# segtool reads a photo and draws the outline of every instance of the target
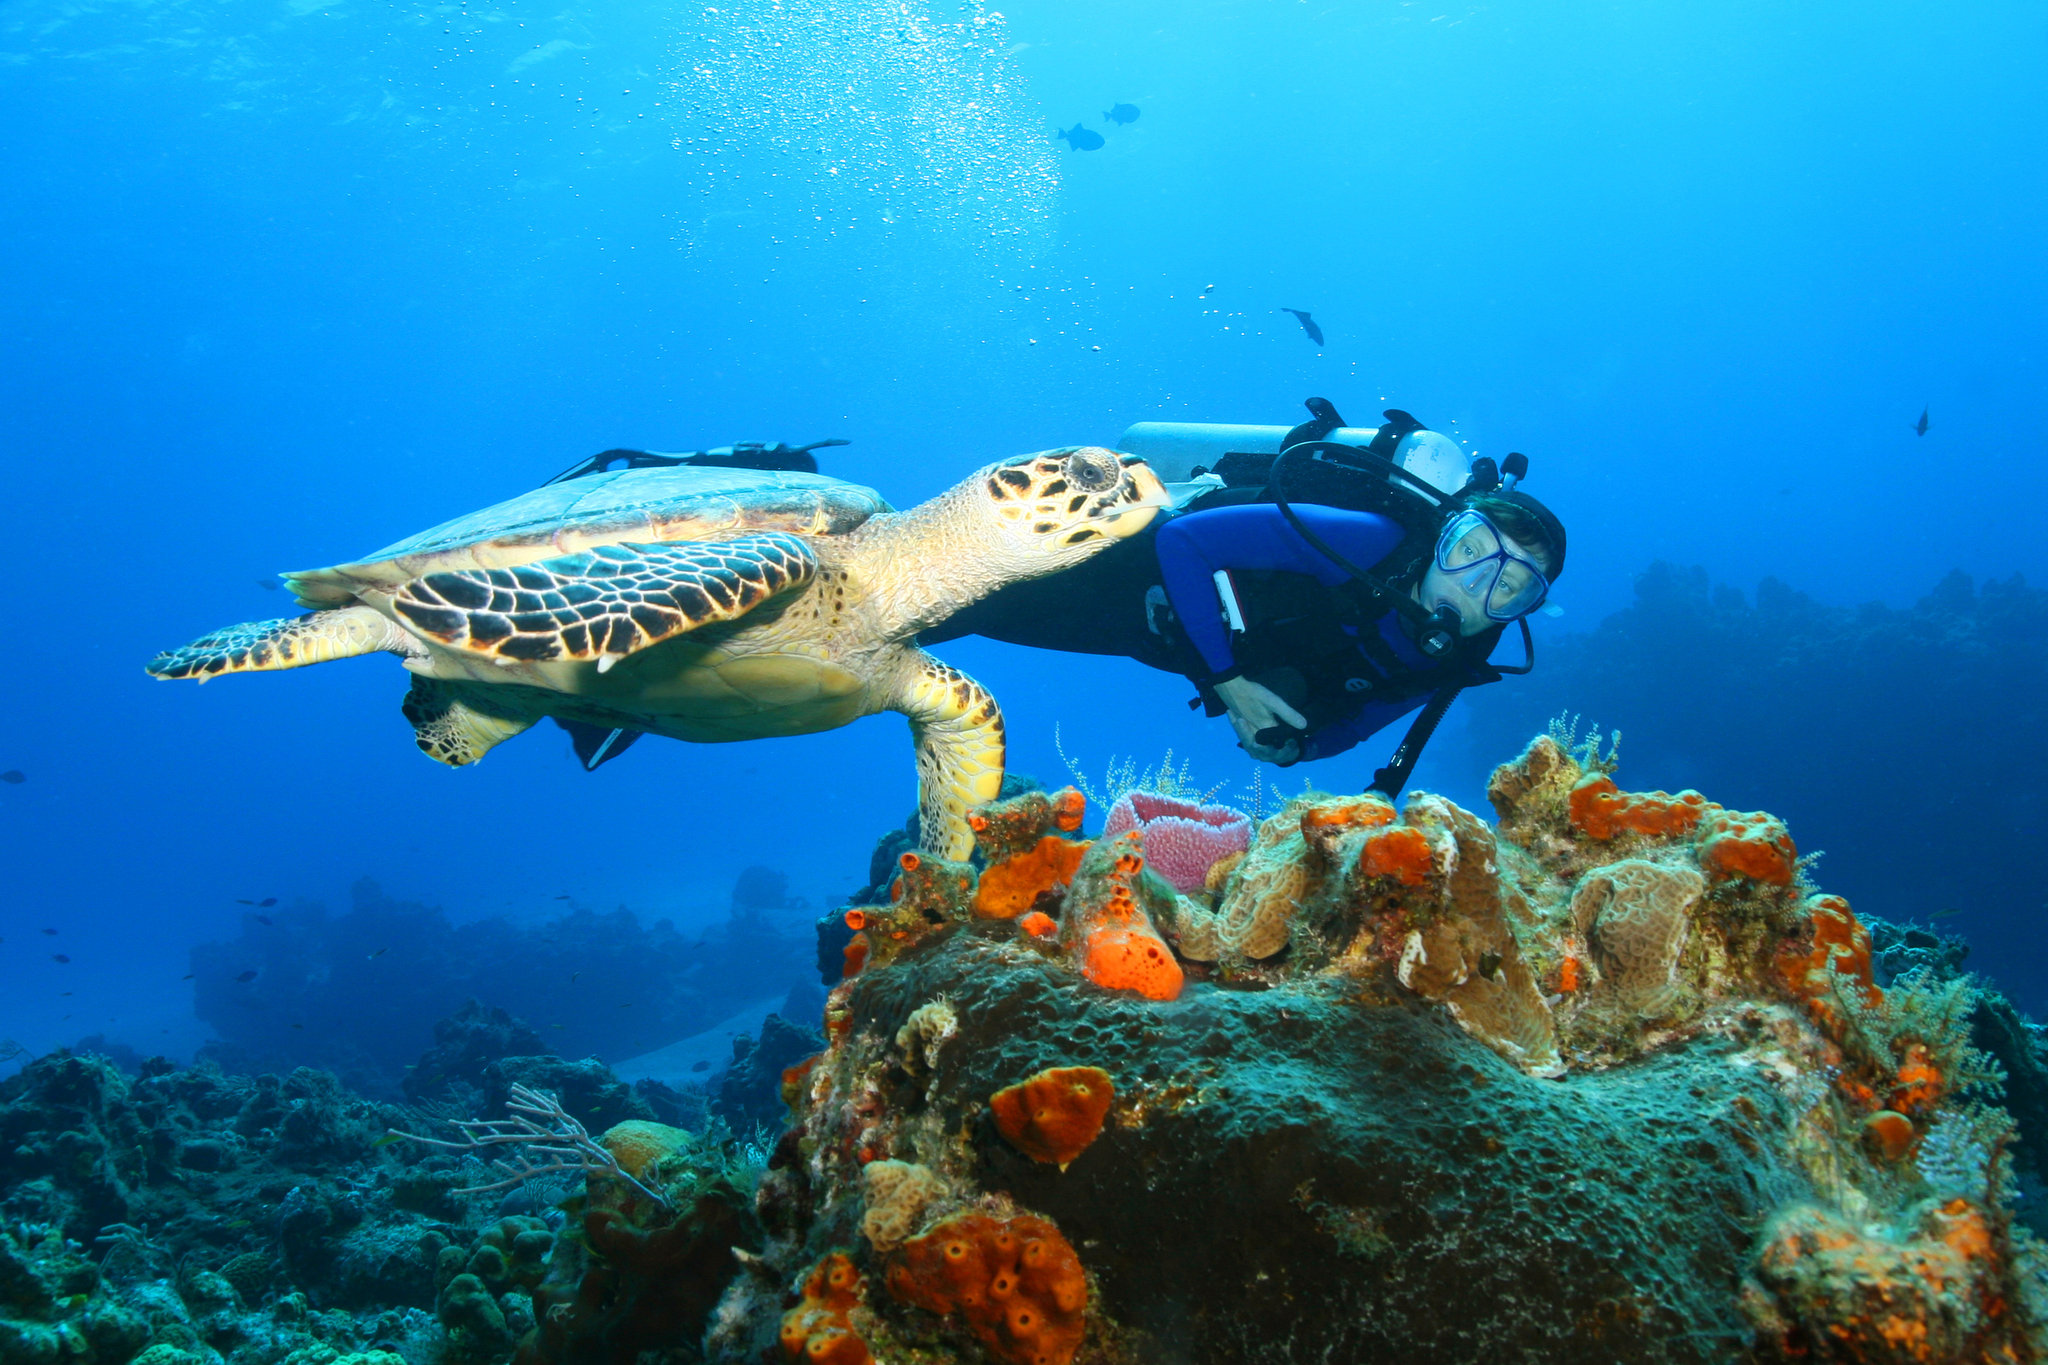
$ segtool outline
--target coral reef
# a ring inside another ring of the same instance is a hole
[[[1882,952],[1846,902],[1810,887],[1784,822],[1700,795],[1624,792],[1607,761],[1541,738],[1491,778],[1492,823],[1441,797],[1299,797],[1260,823],[1246,852],[1182,891],[1157,876],[1136,831],[1039,854],[1065,832],[1001,812],[1008,857],[1074,858],[1072,877],[1040,886],[1026,915],[977,912],[974,866],[901,864],[874,953],[831,993],[825,1052],[786,1073],[791,1120],[758,1187],[763,1248],[729,1284],[706,1342],[712,1359],[736,1364],[812,1342],[885,1361],[1223,1365],[1373,1359],[1629,1362],[2030,1360],[2040,1349],[2048,1262],[2015,1214],[2014,1118],[1996,1105],[2002,1072],[2044,1101],[2038,1034],[1999,1000],[1881,928]],[[1120,933],[1162,955],[1157,969],[1109,971],[1096,946]]]
[[[1542,667],[1512,687],[1475,689],[1460,706],[1470,717],[1463,742],[1476,761],[1492,761],[1561,712],[1579,711],[1627,734],[1629,774],[1642,786],[1695,787],[1732,806],[1764,806],[1790,823],[1803,847],[1825,849],[1828,887],[1868,913],[1901,923],[1949,914],[1942,927],[1967,933],[1979,954],[1999,964],[2001,989],[2036,1016],[2048,1017],[2048,918],[2042,917],[2037,850],[2048,843],[2048,712],[2027,703],[2048,671],[2048,591],[2017,579],[1978,582],[1953,572],[1912,606],[1828,605],[1768,577],[1750,591],[1710,582],[1707,572],[1659,562],[1636,577],[1634,602],[1586,631],[1547,635]],[[1916,792],[1918,817],[1940,837],[1902,837],[1894,820],[1874,818],[1869,796],[1905,783]]]
[[[396,1143],[391,1130],[426,1131],[446,1110],[396,1107],[355,1096],[324,1072],[239,1077],[145,1058],[130,1078],[102,1058],[60,1054],[36,1060],[0,1084],[0,1362],[45,1365],[506,1365],[516,1353],[535,1363],[631,1359],[643,1348],[691,1355],[734,1263],[734,1250],[754,1243],[751,1190],[758,1159],[715,1121],[696,1134],[633,1118],[607,1132],[621,1165],[660,1194],[622,1193],[619,1178],[570,1166],[549,1173],[545,1154],[525,1181],[500,1181],[470,1153]],[[601,1066],[548,1061],[580,1084],[585,1112],[602,1111],[607,1096],[638,1100]],[[475,1028],[515,1042],[531,1033],[512,1019],[474,1009],[441,1034],[443,1045]],[[495,1058],[472,1075],[480,1092],[511,1058]],[[578,1220],[564,1237],[564,1210]]]

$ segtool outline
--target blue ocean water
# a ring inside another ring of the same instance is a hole
[[[820,736],[708,748],[652,740],[593,776],[543,727],[459,772],[423,760],[396,710],[406,679],[384,656],[194,689],[144,677],[150,655],[228,622],[286,613],[275,572],[342,561],[529,487],[594,450],[849,437],[824,466],[909,506],[999,455],[1115,437],[1139,419],[1292,423],[1305,395],[1329,395],[1356,421],[1396,404],[1486,453],[1529,452],[1535,491],[1569,522],[1572,563],[1538,641],[1598,624],[1658,558],[1748,590],[1772,575],[1830,605],[1912,604],[1947,573],[2036,576],[2048,518],[2028,489],[2044,419],[2044,121],[2037,93],[2048,19],[2031,4],[1290,4],[741,0],[713,5],[9,1],[0,19],[0,414],[11,603],[0,786],[0,1032],[38,1052],[92,1033],[180,1054],[196,1044],[187,951],[245,927],[243,901],[304,898],[343,908],[358,877],[461,918],[554,915],[558,896],[701,927],[722,921],[741,869],[771,865],[816,909],[862,881],[871,844],[915,799],[904,723],[889,716]],[[1204,783],[1250,780],[1226,727],[1187,710],[1188,685],[1129,663],[961,641],[941,650],[1003,700],[1017,770],[1061,779],[1053,736],[1090,765],[1172,749]],[[1914,764],[1891,792],[1843,791],[1843,809],[1928,841],[1914,808],[1944,773]],[[2022,976],[2039,897],[1974,908],[1970,929],[2009,927],[1994,973]],[[1415,779],[1483,810],[1484,762],[1441,740]],[[1956,746],[1997,752],[2010,719],[1998,710],[1941,718]],[[1312,772],[1320,787],[1356,789],[1385,755],[1365,748]],[[1052,136],[1080,122],[1105,139],[1085,153]],[[1328,340],[1316,347],[1282,308],[1312,309]],[[1118,100],[1143,111],[1126,127],[1101,116]]]

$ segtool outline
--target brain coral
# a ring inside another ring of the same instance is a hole
[[[874,1160],[862,1169],[864,1210],[861,1229],[877,1251],[892,1251],[912,1234],[928,1207],[947,1193],[942,1179],[927,1166],[894,1160]]]
[[[1619,1007],[1648,1017],[1665,1013],[1675,997],[1676,971],[1693,909],[1705,892],[1706,880],[1694,867],[1667,865],[1636,858],[1605,865],[1586,874],[1574,894],[1570,909],[1575,925],[1591,939],[1601,970],[1599,993]]]

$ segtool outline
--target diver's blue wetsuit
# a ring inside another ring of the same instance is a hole
[[[1185,633],[1213,675],[1227,673],[1239,666],[1214,579],[1216,571],[1274,571],[1309,576],[1328,589],[1347,583],[1346,571],[1308,543],[1272,503],[1250,503],[1190,512],[1169,520],[1158,530],[1156,547],[1164,588]],[[1340,753],[1427,702],[1428,690],[1378,701],[1371,696],[1393,678],[1388,662],[1420,674],[1435,671],[1440,664],[1422,655],[1402,627],[1400,614],[1390,611],[1368,626],[1378,640],[1367,642],[1354,663],[1362,682],[1371,684],[1353,714],[1324,722],[1303,740],[1302,758],[1315,760]],[[1354,564],[1369,569],[1399,545],[1404,535],[1398,524],[1383,515],[1297,503],[1292,509],[1314,533]],[[1344,632],[1357,640],[1359,629],[1346,624]]]

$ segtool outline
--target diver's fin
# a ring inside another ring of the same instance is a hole
[[[569,734],[575,754],[587,771],[592,771],[621,754],[646,732],[624,727],[614,727],[556,717],[556,723]]]
[[[507,661],[542,662],[562,660],[596,663],[600,672],[633,652],[710,623],[735,619],[770,598],[811,580],[818,561],[800,537],[780,532],[765,532],[716,541],[600,545],[588,551],[503,569],[472,569],[432,573],[401,585],[392,602],[394,612],[423,634],[448,647]]]
[[[382,651],[415,657],[425,651],[391,620],[366,605],[354,605],[285,619],[241,624],[224,628],[181,647],[160,653],[146,665],[146,672],[160,679],[195,679],[201,682],[226,673],[281,670]]]
[[[451,767],[472,764],[499,743],[528,729],[537,719],[482,709],[467,698],[475,692],[460,696],[446,683],[416,675],[401,708],[406,718],[414,727],[417,746],[430,757]]]

